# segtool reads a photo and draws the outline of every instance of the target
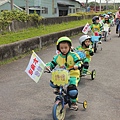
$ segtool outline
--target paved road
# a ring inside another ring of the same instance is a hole
[[[66,120],[120,120],[120,53],[120,39],[115,34],[115,28],[112,28],[113,33],[111,34],[112,39],[102,43],[103,50],[96,53],[93,57],[90,66],[90,70],[96,69],[97,75],[94,81],[90,81],[90,76],[86,76],[86,77],[81,79],[81,83],[79,85],[79,101],[88,100],[88,107],[86,111],[84,111],[82,105],[79,105],[79,111],[73,111],[67,110]],[[53,89],[49,86],[50,74],[43,74],[41,80],[37,84],[27,76],[27,74],[23,71],[25,70],[30,58],[30,55],[11,63],[6,65],[0,66],[0,120],[52,120],[51,113],[55,95],[52,93]],[[51,44],[48,48],[41,51],[37,54],[41,57],[44,62],[50,61],[55,53],[55,46]],[[73,41],[75,47],[79,44],[78,41],[79,35],[73,38],[74,42]]]

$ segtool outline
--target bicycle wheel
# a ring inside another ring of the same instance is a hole
[[[87,103],[86,99],[83,103],[83,108],[86,109],[87,107]]]
[[[65,119],[66,109],[64,107],[62,111],[62,105],[61,101],[57,100],[54,105],[53,108],[52,112],[53,118],[53,120],[64,120]]]
[[[94,70],[92,70],[91,77],[92,80],[94,80],[96,76],[96,71]]]
[[[94,52],[95,54],[97,50],[97,46],[95,41],[94,46]]]
[[[107,32],[105,30],[104,35],[104,41],[108,40],[107,39]]]

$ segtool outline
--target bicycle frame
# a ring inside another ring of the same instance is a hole
[[[60,101],[62,104],[62,106],[61,113],[64,108],[64,105],[68,103],[65,103],[65,101],[64,96],[67,95],[64,91],[63,86],[60,86],[59,92],[55,99],[55,103],[56,101]],[[64,92],[64,93],[63,94],[63,92]],[[64,94],[66,95],[63,95]]]
[[[91,40],[93,44],[94,52],[95,54],[97,50],[97,49],[100,44],[99,43],[100,36],[91,36]]]
[[[106,40],[107,39],[110,27],[110,25],[106,23],[103,25],[103,35],[105,42]]]

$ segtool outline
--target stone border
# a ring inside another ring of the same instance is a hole
[[[22,54],[26,53],[37,48],[41,49],[43,46],[47,46],[48,45],[56,42],[59,37],[64,36],[68,36],[68,37],[79,34],[79,32],[80,34],[83,28],[83,26],[82,26],[80,27],[79,27],[71,29],[66,30],[59,32],[54,33],[46,35],[34,37],[34,38],[27,39],[13,43],[5,45],[1,45],[0,48],[0,61],[7,59],[12,58],[16,56],[18,56]]]

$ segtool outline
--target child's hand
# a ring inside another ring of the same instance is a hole
[[[87,48],[86,51],[90,51],[90,48]]]
[[[50,66],[46,66],[46,68],[45,69],[49,71],[50,71]]]
[[[78,66],[74,65],[74,68],[75,70],[78,69]]]
[[[63,65],[64,66],[61,66],[59,67],[64,69],[67,68]]]

